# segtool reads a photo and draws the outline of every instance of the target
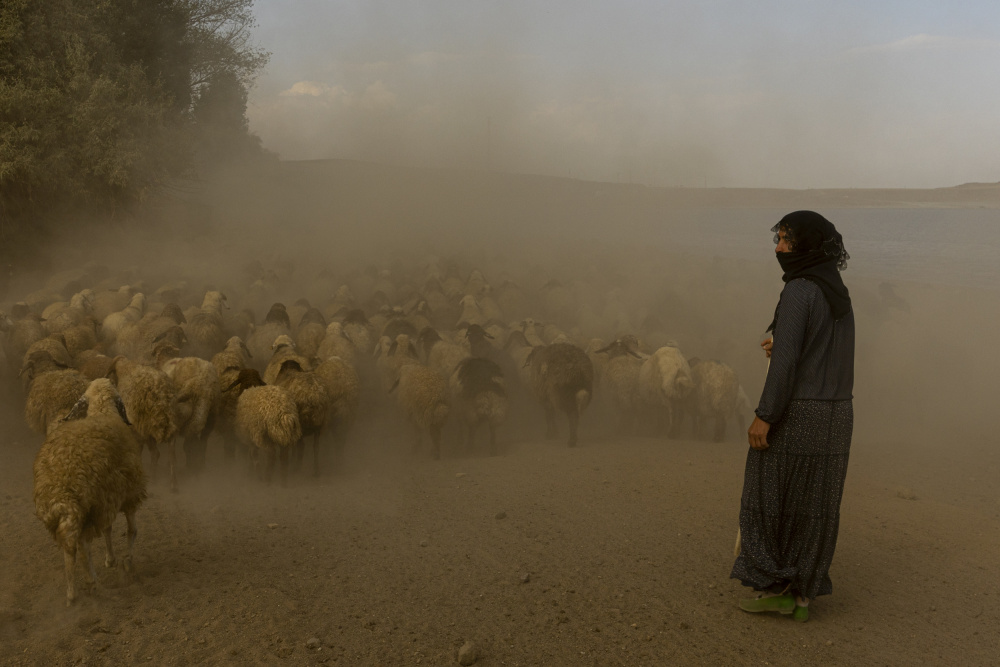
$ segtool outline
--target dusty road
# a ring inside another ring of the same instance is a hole
[[[65,609],[61,554],[32,511],[31,464],[39,439],[13,420],[3,443],[0,476],[0,661],[4,664],[232,664],[449,665],[467,640],[478,645],[480,665],[846,664],[995,664],[1000,658],[1000,452],[990,442],[902,442],[856,433],[842,513],[841,538],[833,568],[835,595],[815,601],[809,623],[741,613],[735,603],[745,592],[729,575],[745,448],[741,443],[585,438],[575,451],[553,442],[518,441],[501,457],[462,456],[446,450],[441,463],[407,456],[400,442],[369,428],[368,443],[355,448],[341,473],[317,479],[293,475],[287,488],[265,488],[214,458],[201,479],[182,478],[181,494],[169,494],[161,478],[138,517],[137,580],[127,585],[120,571],[101,570],[98,590]],[[123,545],[124,520],[118,521],[115,538]],[[102,565],[104,546],[95,542],[94,555]]]

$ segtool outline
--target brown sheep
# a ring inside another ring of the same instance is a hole
[[[167,445],[170,471],[170,487],[172,491],[177,491],[175,439],[177,435],[177,391],[172,381],[160,370],[133,362],[123,357],[115,357],[108,372],[108,377],[117,388],[132,423],[137,440],[150,450],[152,474],[156,479],[159,456],[159,445]]]
[[[78,371],[53,360],[46,350],[37,350],[30,355],[22,371],[28,389],[24,411],[25,419],[29,427],[36,432],[44,435],[48,433],[58,424],[57,419],[68,412],[88,387],[88,380]]]
[[[176,357],[180,350],[172,344],[160,341],[156,348],[157,365],[173,382],[177,390],[176,411],[178,434],[184,438],[185,463],[189,471],[203,470],[207,446],[207,441],[213,430],[221,399],[221,391],[218,372],[211,362],[195,357]]]
[[[237,395],[237,405],[235,419],[235,430],[241,441],[250,448],[249,452],[255,472],[270,484],[276,459],[280,459],[282,484],[286,484],[289,450],[302,439],[302,431],[295,402],[284,388],[272,385],[265,385],[258,372],[251,368],[244,368],[233,383],[225,388],[225,392]],[[267,458],[266,467],[262,472],[260,458],[262,452]]]
[[[409,420],[416,430],[415,451],[419,450],[424,431],[429,434],[432,444],[432,458],[436,460],[440,459],[440,446],[441,432],[447,420],[450,409],[449,405],[447,381],[437,372],[415,362],[402,365],[399,369],[399,378],[389,391],[396,392],[400,409]]]
[[[213,356],[212,363],[219,377],[220,399],[216,424],[218,430],[224,439],[224,453],[227,460],[235,457],[235,449],[233,439],[236,410],[239,394],[234,392],[226,391],[238,378],[240,371],[244,369],[252,358],[248,349],[241,338],[234,336],[228,340],[225,349]]]
[[[314,373],[304,368],[298,359],[290,358],[282,362],[274,384],[285,389],[295,402],[302,432],[302,438],[296,451],[296,465],[300,464],[304,454],[305,437],[313,436],[313,446],[314,462],[313,475],[318,476],[320,472],[319,451],[319,442],[331,408],[331,402],[324,385]]]
[[[135,514],[146,497],[146,483],[138,446],[129,427],[124,407],[115,389],[106,378],[92,381],[62,425],[50,434],[36,456],[34,464],[34,501],[36,514],[64,552],[67,606],[76,599],[74,572],[77,551],[82,553],[88,586],[96,585],[96,580],[90,546],[94,537],[103,533],[107,544],[106,567],[115,566],[111,527],[119,511],[126,515],[128,552],[123,562],[126,572],[132,571],[132,550],[136,535]]]
[[[331,410],[330,416],[332,423],[335,461],[339,464],[347,437],[356,419],[360,402],[360,379],[356,370],[344,360],[334,355],[317,364],[314,370],[315,376],[323,385],[330,400]]]

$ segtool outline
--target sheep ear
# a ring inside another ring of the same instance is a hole
[[[416,348],[412,342],[408,344],[408,348],[409,352],[413,358],[418,358],[418,353]]]
[[[240,381],[238,379],[223,390],[226,392],[230,391],[233,389],[239,385],[240,385]],[[228,370],[230,369],[225,369]]]
[[[626,352],[630,355],[638,359],[642,359],[641,355],[634,351],[630,348],[626,348]]]
[[[18,377],[23,377],[26,373],[30,373],[28,376],[31,380],[33,371],[34,361],[29,361],[23,366],[18,375]]]
[[[382,346],[381,344],[377,344],[374,351],[373,356],[374,359],[378,359],[381,356]]]
[[[495,340],[495,337],[488,332],[484,331],[484,336],[489,339],[491,340]]]
[[[615,343],[612,343],[600,349],[599,349],[594,352],[596,354],[604,353],[608,351],[614,344]]]
[[[253,359],[253,357],[251,353],[246,344],[242,341],[240,341],[240,345],[242,349],[246,354],[249,359]]]
[[[111,380],[112,384],[117,385],[118,376],[117,375],[117,363],[123,358],[120,356],[116,356],[112,361],[104,377]]]
[[[156,336],[152,341],[154,344],[160,341],[164,338],[166,337],[170,330],[169,329]]]
[[[125,407],[123,402],[120,397],[115,397],[115,406],[124,423],[129,426],[133,426],[132,425],[127,416]]]
[[[82,396],[73,406],[70,411],[61,421],[64,422],[78,420],[85,418],[87,414],[89,403],[88,397]]]
[[[391,394],[392,393],[396,390],[399,384],[400,380],[398,379],[397,379],[388,391],[387,393]]]
[[[392,356],[394,354],[398,347],[398,343],[397,341],[393,341],[390,346],[388,352],[388,356]]]

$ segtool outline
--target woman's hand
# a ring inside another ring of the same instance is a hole
[[[764,350],[766,358],[770,358],[773,345],[773,337],[771,337],[759,343]]]
[[[760,451],[766,450],[769,446],[767,442],[767,437],[770,427],[770,423],[764,421],[756,416],[748,430],[748,435],[749,445],[754,449]]]

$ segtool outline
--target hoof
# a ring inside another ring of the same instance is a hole
[[[105,558],[105,567],[108,568],[113,568],[115,567],[117,563],[116,559],[109,556]]]

